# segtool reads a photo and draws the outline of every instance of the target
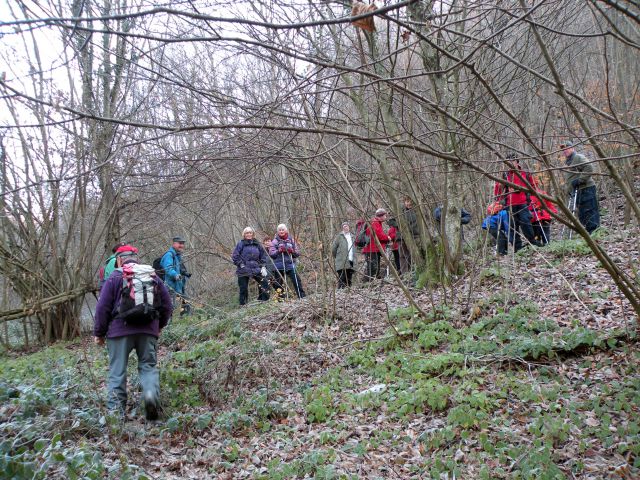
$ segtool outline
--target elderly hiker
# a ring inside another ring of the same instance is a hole
[[[341,231],[336,236],[332,244],[332,255],[334,259],[334,264],[336,272],[338,276],[338,289],[350,287],[352,283],[352,278],[356,263],[356,250],[354,242],[355,240],[353,236],[350,232],[350,226],[348,222],[343,222]]]
[[[185,239],[180,236],[175,236],[172,240],[172,245],[166,253],[162,257],[160,262],[164,273],[164,281],[170,291],[172,302],[175,307],[176,295],[184,296],[185,278],[181,272],[182,254],[185,248]]]
[[[268,256],[265,250],[258,240],[255,239],[255,233],[254,229],[250,227],[246,227],[243,231],[243,238],[237,244],[232,254],[232,261],[236,267],[236,274],[238,278],[239,294],[239,305],[245,305],[248,300],[248,287],[250,278],[257,282],[259,291],[258,300],[265,301],[269,299],[267,278],[268,274],[266,267]]]
[[[600,225],[600,217],[598,201],[595,183],[591,176],[594,171],[593,167],[585,156],[577,153],[574,145],[570,140],[561,145],[562,152],[565,158],[565,164],[567,168],[565,175],[565,191],[571,200],[570,207],[577,212],[578,218],[580,222],[591,235]]]
[[[274,287],[278,295],[279,300],[283,298],[286,288],[286,276],[290,278],[295,292],[299,299],[306,296],[301,280],[297,272],[296,261],[300,254],[299,248],[297,243],[289,233],[287,226],[283,224],[278,225],[276,234],[271,243],[269,252],[270,256],[273,260],[277,272],[274,277]]]
[[[367,245],[363,248],[362,253],[364,254],[366,263],[366,273],[364,280],[368,282],[376,278],[382,278],[383,272],[380,267],[380,263],[382,252],[386,249],[386,245],[392,240],[383,229],[383,224],[387,219],[387,212],[383,207],[376,210],[374,218],[369,221],[370,225],[366,229],[366,233],[370,240]],[[382,249],[378,248],[379,241]],[[377,243],[375,239],[379,239]]]

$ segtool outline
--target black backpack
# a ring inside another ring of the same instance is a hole
[[[363,248],[367,246],[370,242],[371,238],[367,233],[367,223],[363,220],[359,220],[356,225],[355,242],[355,246],[359,248]]]
[[[164,281],[165,279],[165,271],[161,264],[162,258],[162,256],[153,260],[152,266],[155,271],[157,277]]]

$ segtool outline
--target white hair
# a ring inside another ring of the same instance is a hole
[[[288,230],[287,226],[283,223],[282,223],[277,226],[277,230],[284,229],[285,231],[289,231]]]
[[[243,236],[247,233],[254,233],[255,235],[255,231],[252,227],[248,226],[249,227],[244,228],[243,233],[242,231]]]

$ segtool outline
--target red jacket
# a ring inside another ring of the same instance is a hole
[[[526,196],[527,196],[526,192],[520,191],[515,191],[512,187],[496,182],[494,189],[495,200],[499,202],[506,198],[505,206],[510,206],[523,205],[527,203]],[[530,186],[535,188],[535,181],[529,172],[519,169],[519,176],[515,171],[511,170],[505,174],[505,180],[525,188]],[[529,184],[525,183],[525,179]]]
[[[370,221],[371,226],[381,245],[384,250],[387,243],[391,240],[389,236],[384,232],[381,221],[375,218]],[[376,242],[371,233],[371,228],[368,227],[366,231],[370,238],[371,239],[368,245],[363,248],[362,253],[380,252],[377,246]]]
[[[531,198],[531,204],[529,208],[532,214],[532,224],[539,221],[544,222],[550,222],[552,218],[549,212],[557,213],[558,211],[554,203],[543,199],[542,200],[537,197],[532,195]],[[540,193],[545,194],[548,194],[540,189]],[[544,205],[548,211],[543,208],[543,203]]]

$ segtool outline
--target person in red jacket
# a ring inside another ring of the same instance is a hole
[[[526,192],[501,183],[502,182],[496,182],[494,189],[495,200],[504,204],[509,214],[510,236],[515,235],[514,249],[517,253],[523,246],[522,235],[530,244],[537,246],[545,245],[535,239],[534,232],[531,223],[531,213],[529,210],[529,196]],[[519,161],[513,153],[508,153],[506,158],[514,168],[510,168],[504,175],[504,179],[523,188],[530,188],[535,186],[535,182],[531,174],[523,169],[520,165]]]
[[[547,245],[551,239],[551,226],[552,218],[549,212],[558,213],[557,208],[553,202],[541,199],[534,195],[531,195],[531,204],[529,208],[532,215],[532,226],[535,237],[538,241],[544,245]],[[542,190],[537,190],[542,194],[547,195],[547,192]]]
[[[387,223],[390,227],[387,233],[392,242],[391,249],[393,256],[394,264],[397,272],[401,274],[400,249],[400,238],[401,238],[399,226],[397,220],[394,218],[390,218]]]
[[[380,207],[375,213],[375,217],[370,222],[371,226],[367,228],[366,233],[370,239],[369,243],[363,248],[362,253],[364,254],[366,263],[366,275],[364,281],[370,281],[374,278],[382,278],[382,273],[380,266],[381,250],[379,249],[374,237],[374,233],[384,251],[391,238],[385,232],[382,225],[387,220],[387,211]]]

